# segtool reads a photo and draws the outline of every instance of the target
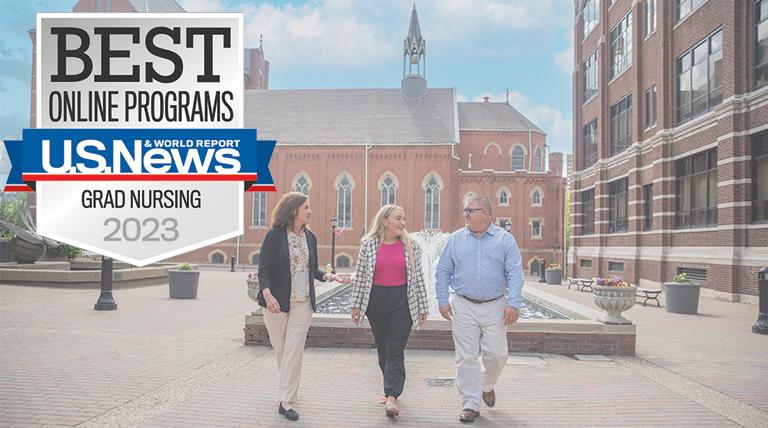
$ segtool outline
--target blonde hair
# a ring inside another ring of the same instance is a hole
[[[309,198],[301,192],[288,192],[282,196],[272,212],[272,228],[289,228],[294,226],[294,222],[299,209]]]
[[[397,205],[391,204],[386,204],[377,213],[374,218],[367,233],[360,241],[363,242],[375,239],[379,241],[379,244],[383,239],[385,234],[384,221],[389,218],[395,210],[401,210],[404,212],[403,208]],[[414,244],[409,235],[406,229],[398,238],[404,245],[408,258],[408,270],[413,276],[415,263],[414,260]]]

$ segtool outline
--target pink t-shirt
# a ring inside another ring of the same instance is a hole
[[[373,278],[373,284],[381,286],[401,286],[407,284],[406,268],[405,249],[402,241],[399,240],[392,244],[380,244],[377,254]]]

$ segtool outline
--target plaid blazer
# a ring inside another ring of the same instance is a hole
[[[379,242],[376,238],[362,242],[359,252],[356,265],[355,278],[353,282],[352,303],[352,308],[360,308],[361,314],[365,314],[367,309],[372,288],[376,257],[379,247]],[[418,325],[418,315],[423,314],[428,314],[428,305],[426,289],[421,262],[421,248],[413,242],[413,251],[415,260],[413,272],[407,268],[407,297],[410,313],[415,326]],[[406,266],[409,260],[408,252],[405,250]]]

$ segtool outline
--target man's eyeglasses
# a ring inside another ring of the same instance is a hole
[[[463,211],[463,213],[467,215],[471,215],[472,213],[486,210],[483,208],[464,208]]]

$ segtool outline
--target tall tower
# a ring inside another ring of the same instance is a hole
[[[414,4],[410,20],[408,35],[404,40],[403,63],[403,78],[401,84],[402,93],[409,98],[417,98],[426,94],[427,86],[425,76],[426,50],[426,43],[421,34],[419,22],[415,2]]]

